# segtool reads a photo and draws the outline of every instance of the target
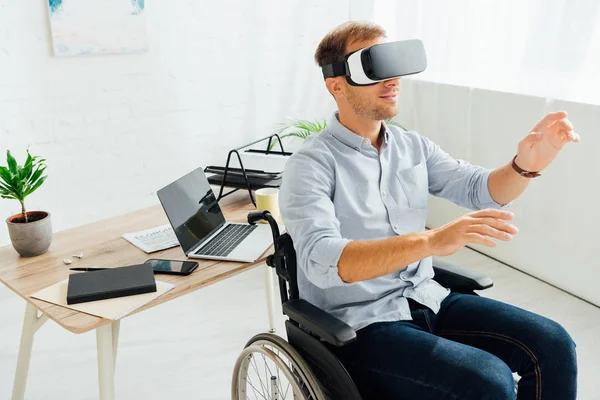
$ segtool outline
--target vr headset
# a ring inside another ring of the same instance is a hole
[[[378,44],[361,49],[346,55],[343,61],[329,64],[322,67],[324,79],[331,77],[344,76],[349,84],[355,86],[364,86],[373,85],[381,81],[422,72],[426,69],[427,62],[423,43],[417,39],[398,41]]]

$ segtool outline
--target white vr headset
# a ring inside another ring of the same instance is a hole
[[[362,86],[373,85],[381,81],[422,72],[426,69],[427,62],[423,43],[417,39],[398,41],[378,44],[361,49],[346,55],[343,61],[327,64],[322,67],[324,79],[331,77],[345,76],[348,83],[354,86]]]

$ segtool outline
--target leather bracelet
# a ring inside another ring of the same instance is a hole
[[[536,172],[526,171],[517,166],[516,162],[515,161],[517,156],[516,154],[512,161],[512,168],[520,175],[526,178],[534,178],[540,176],[542,175],[537,170]]]

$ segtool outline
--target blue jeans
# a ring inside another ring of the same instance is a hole
[[[451,293],[443,302],[438,314],[410,300],[413,321],[399,321],[374,323],[358,331],[356,341],[346,346],[332,349],[347,369],[365,399],[418,399],[503,400],[508,399],[529,400],[576,400],[577,366],[575,344],[564,328],[554,321],[511,305],[479,296]],[[517,372],[521,377],[516,396],[512,372]]]

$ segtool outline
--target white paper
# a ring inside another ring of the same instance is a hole
[[[270,155],[245,151],[240,153],[242,160],[245,169],[250,169],[261,170],[268,173],[282,173],[287,162],[290,156],[287,156],[275,154],[268,154]]]
[[[134,295],[69,305],[67,302],[68,279],[64,280],[39,291],[29,296],[38,299],[71,309],[103,318],[114,320],[120,319],[174,288],[174,284],[156,280],[157,291],[155,292]],[[93,274],[95,272],[85,272]]]
[[[154,252],[178,246],[180,245],[175,234],[170,224],[166,224],[160,226],[137,232],[123,234],[122,237],[140,249],[148,253]]]

